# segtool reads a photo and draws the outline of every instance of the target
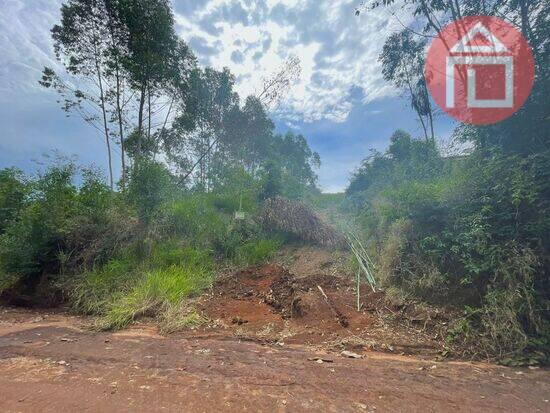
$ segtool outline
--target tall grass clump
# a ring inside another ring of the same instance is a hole
[[[131,245],[123,253],[107,262],[77,276],[68,276],[61,281],[61,286],[66,292],[72,308],[79,313],[91,314],[103,317],[102,324],[109,328],[119,328],[141,315],[150,315],[158,311],[164,311],[166,306],[173,305],[200,291],[211,283],[214,266],[211,253],[206,250],[200,250],[173,239],[153,244],[148,255],[144,256],[138,245]]]
[[[190,266],[186,267],[173,265],[167,268],[155,270],[146,273],[138,283],[126,293],[115,301],[106,314],[102,322],[102,327],[106,329],[121,329],[139,317],[144,316],[156,316],[175,307],[179,307],[184,299],[197,295],[212,285],[212,273],[205,268]]]
[[[102,266],[97,266],[91,270],[75,276],[68,276],[61,280],[61,287],[66,293],[67,297],[72,309],[78,313],[94,315],[104,315],[116,294],[129,289],[132,284],[139,275],[139,265],[131,255],[127,254],[126,256],[112,259]]]

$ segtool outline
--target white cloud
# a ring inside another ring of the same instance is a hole
[[[382,8],[358,16],[354,14],[355,0],[334,0],[322,2],[315,0],[254,1],[244,0],[196,0],[191,4],[186,0],[174,0],[175,14],[179,34],[192,45],[201,63],[211,65],[217,68],[229,67],[238,79],[237,89],[244,96],[252,94],[261,87],[262,79],[279,69],[286,58],[293,54],[301,58],[302,78],[291,89],[287,97],[275,111],[276,116],[290,123],[300,121],[312,122],[318,120],[344,121],[353,106],[350,91],[355,87],[361,88],[366,102],[396,93],[382,78],[377,58],[388,32],[399,28],[386,9]],[[0,49],[3,54],[0,65],[0,99],[6,102],[21,93],[36,94],[41,71],[45,65],[56,67],[49,30],[59,20],[59,10],[62,0],[4,0],[0,12]]]
[[[39,0],[31,2],[23,0],[4,0],[0,9],[0,50],[2,54],[0,61],[0,100],[9,102],[17,96],[21,94],[37,92],[41,87],[37,84],[44,66],[56,67],[57,65],[54,58],[50,30],[59,18],[60,0]]]
[[[365,102],[395,94],[395,90],[383,81],[377,59],[384,41],[390,31],[399,29],[388,10],[380,8],[357,17],[354,13],[355,2],[351,0],[334,0],[323,2],[315,0],[302,1],[290,0],[281,1],[207,0],[204,5],[187,14],[176,14],[180,35],[186,40],[199,36],[209,47],[204,54],[200,49],[195,51],[202,63],[212,65],[217,68],[228,66],[240,81],[236,87],[242,95],[250,94],[260,88],[263,78],[276,71],[289,55],[294,54],[300,57],[302,64],[302,79],[290,90],[286,99],[277,109],[275,115],[290,123],[298,121],[312,122],[323,119],[340,122],[345,120],[353,106],[349,92],[355,87],[362,89]],[[265,50],[261,47],[264,43],[270,46]],[[176,12],[179,3],[185,0],[176,0]]]

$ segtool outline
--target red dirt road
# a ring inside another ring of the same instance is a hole
[[[117,333],[97,333],[84,329],[86,320],[61,314],[5,309],[0,309],[0,412],[45,412],[78,411],[101,412],[210,412],[214,411],[291,412],[311,411],[346,412],[443,412],[453,411],[474,412],[550,412],[550,371],[546,369],[514,369],[477,363],[437,362],[416,358],[369,352],[361,359],[346,359],[338,353],[317,352],[314,347],[302,345],[265,345],[252,341],[241,341],[223,332],[192,332],[184,335],[164,337],[156,335],[152,327],[141,326]],[[314,357],[328,360],[319,364]]]

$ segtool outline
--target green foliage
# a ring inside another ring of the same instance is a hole
[[[0,234],[2,234],[11,221],[17,216],[24,205],[28,191],[28,187],[24,179],[22,172],[13,168],[9,168],[0,170]]]
[[[236,247],[248,241],[261,238],[261,228],[249,217],[258,210],[257,200],[253,198],[254,194],[243,192],[241,196],[234,193],[209,194],[199,193],[187,194],[182,198],[164,205],[162,213],[158,217],[157,225],[162,233],[168,236],[187,239],[193,245],[199,248],[209,248],[220,258],[234,259]],[[240,210],[245,213],[247,218],[243,220],[234,220],[234,213]]]
[[[75,170],[74,165],[68,164],[53,167],[33,183],[30,197],[34,201],[20,211],[18,219],[11,221],[0,239],[0,258],[5,272],[24,276],[38,273],[42,266],[55,265],[56,258],[63,239],[70,229],[70,221],[78,212],[78,189],[71,183]]]
[[[9,279],[11,288],[21,281],[20,287],[28,290],[31,295],[42,274],[46,273],[52,275],[63,273],[69,266],[73,270],[83,265],[92,265],[111,256],[132,230],[133,223],[127,212],[125,218],[118,212],[119,206],[113,195],[106,186],[101,176],[89,169],[80,170],[70,162],[53,165],[46,172],[34,179],[27,179],[25,201],[16,216],[12,217],[0,239],[1,278]],[[78,174],[81,185],[74,184]]]
[[[174,266],[187,266],[201,268],[208,270],[212,270],[212,258],[210,253],[205,250],[196,249],[186,245],[180,241],[172,239],[160,243],[154,246],[150,255],[146,260],[145,265],[149,268],[156,269],[163,269]]]
[[[264,177],[262,185],[262,189],[260,195],[260,199],[264,200],[275,197],[280,195],[282,191],[282,177],[280,168],[275,162],[271,161],[264,164]]]
[[[180,305],[184,299],[199,292],[211,284],[214,266],[211,254],[207,251],[195,249],[185,245],[180,241],[173,239],[154,244],[149,255],[144,257],[136,245],[130,245],[119,257],[111,259],[105,264],[76,276],[65,277],[60,284],[67,294],[73,309],[77,312],[102,316],[100,323],[106,328],[120,328],[141,315],[150,315],[164,317],[164,311],[173,311],[172,306]],[[172,317],[170,322],[177,322]]]
[[[231,217],[227,214],[222,214],[216,207],[217,198],[208,194],[196,193],[198,194],[191,194],[180,199],[167,204],[163,208],[162,214],[159,218],[159,224],[164,232],[172,236],[176,236],[190,240],[195,245],[204,247],[210,245],[221,237],[226,231]]]
[[[527,157],[506,154],[496,148],[475,152],[467,158],[457,160],[441,158],[428,142],[412,141],[402,134],[398,139],[393,139],[388,152],[368,159],[354,177],[347,192],[346,207],[357,214],[363,230],[378,253],[379,277],[383,285],[395,292],[433,302],[467,305],[474,309],[466,319],[456,336],[473,346],[482,344],[483,354],[501,357],[522,354],[526,351],[538,351],[534,343],[543,343],[549,332],[548,322],[541,316],[549,306],[548,266],[547,255],[549,250],[550,196],[548,175],[550,158],[548,151]]]
[[[281,245],[281,241],[276,239],[260,239],[246,242],[243,244],[236,247],[233,260],[236,265],[243,266],[256,265],[267,261],[272,258],[279,249]]]
[[[108,261],[105,265],[96,267],[92,270],[76,276],[71,276],[61,281],[61,286],[66,293],[69,301],[73,309],[77,312],[85,314],[102,315],[108,309],[115,295],[128,289],[139,273],[138,264],[131,255],[127,254],[119,258],[115,258]]]
[[[135,286],[117,300],[113,304],[105,315],[103,327],[107,329],[118,329],[123,327],[140,316],[149,315],[155,315],[157,310],[172,306],[180,305],[183,299],[198,294],[212,284],[212,275],[207,269],[193,266],[174,266],[148,272]]]
[[[146,224],[150,221],[153,215],[163,203],[164,203],[174,194],[175,188],[172,177],[164,165],[158,162],[152,161],[144,158],[132,171],[127,190],[127,196],[130,203],[134,205],[138,213],[139,218]]]

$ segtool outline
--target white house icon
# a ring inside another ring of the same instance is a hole
[[[457,44],[452,47],[446,61],[446,107],[455,108],[455,65],[503,65],[505,69],[504,99],[476,99],[476,70],[471,67],[467,68],[467,97],[466,102],[468,108],[513,108],[513,57],[509,49],[479,21]],[[475,39],[481,35],[485,40],[484,44],[476,44]]]

